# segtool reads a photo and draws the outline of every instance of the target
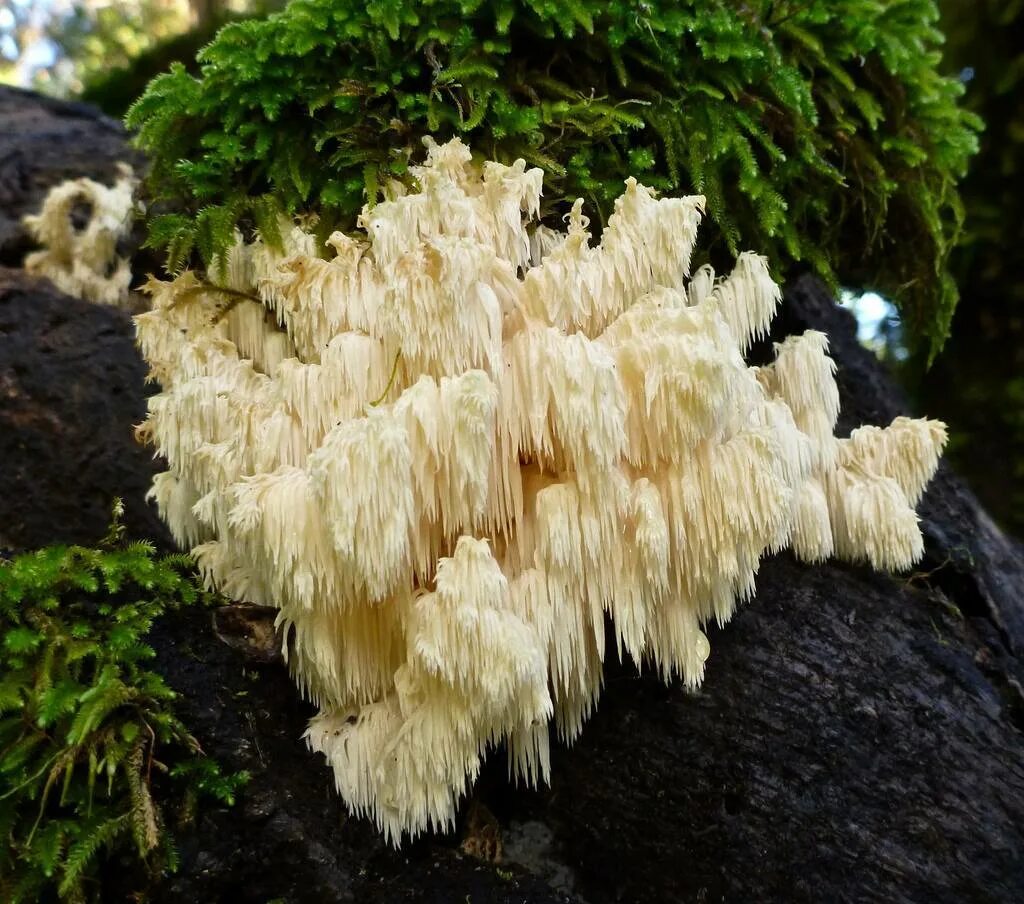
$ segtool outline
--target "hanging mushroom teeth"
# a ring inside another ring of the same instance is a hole
[[[191,545],[208,584],[235,598],[277,607],[291,669],[320,710],[306,737],[331,762],[339,791],[352,810],[370,816],[391,840],[449,826],[489,747],[506,742],[513,772],[531,785],[549,776],[549,723],[567,740],[575,739],[600,697],[608,622],[618,650],[694,687],[702,681],[710,647],[704,625],[725,622],[753,592],[760,557],[788,546],[812,563],[834,555],[905,570],[922,554],[914,506],[937,464],[946,431],[936,422],[899,419],[888,429],[863,428],[844,441],[834,438],[839,399],[825,336],[812,331],[785,341],[769,367],[746,367],[743,351],[766,332],[780,296],[763,257],[746,253],[722,280],[705,266],[688,278],[704,198],[665,198],[630,179],[597,245],[577,201],[562,234],[537,223],[543,174],[522,164],[476,163],[461,141],[429,145],[413,191],[395,190],[363,214],[361,235],[332,235],[328,260],[316,256],[312,236],[283,223],[284,248],[238,240],[219,268],[220,285],[253,298],[219,318],[217,292],[188,273],[150,287],[154,310],[137,318],[139,342],[160,385],[143,430],[170,465],[151,493],[180,543]]]

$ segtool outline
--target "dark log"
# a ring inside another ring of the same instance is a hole
[[[124,497],[127,527],[131,535],[150,538],[169,550],[173,541],[144,498],[154,473],[160,470],[151,453],[134,442],[133,429],[146,415],[145,365],[134,350],[132,321],[126,312],[65,296],[48,281],[26,274],[23,270],[0,267],[0,548],[29,548],[60,542],[91,544],[104,536],[114,497]]]
[[[914,575],[890,576],[839,563],[809,568],[785,553],[763,561],[756,595],[724,629],[711,631],[712,653],[702,691],[689,694],[608,655],[605,690],[597,712],[571,750],[556,744],[551,787],[535,792],[509,786],[502,752],[494,752],[455,832],[390,850],[368,822],[347,816],[322,760],[307,752],[300,738],[309,712],[281,664],[246,660],[243,644],[218,640],[207,612],[164,621],[155,632],[159,667],[181,694],[181,713],[208,752],[254,776],[235,808],[203,810],[196,827],[181,839],[182,869],[154,892],[158,901],[333,901],[544,902],[807,901],[1020,902],[1024,892],[1024,550],[1000,533],[957,477],[943,466],[919,507],[928,553]],[[144,411],[143,372],[126,315],[64,297],[42,282],[10,269],[0,272],[0,541],[13,548],[102,536],[107,496],[125,495],[135,534],[163,535],[142,497],[154,466],[131,442],[131,428]],[[885,423],[906,409],[904,400],[873,357],[856,343],[853,321],[812,278],[791,285],[775,329],[782,335],[814,327],[828,332],[839,370],[844,430],[861,423]],[[498,840],[504,852],[500,865],[473,858],[460,849],[494,853]]]

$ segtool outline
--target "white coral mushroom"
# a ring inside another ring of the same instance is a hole
[[[592,246],[579,202],[571,209],[565,235],[531,224],[539,208],[542,174],[523,165],[476,164],[458,140],[430,148],[415,193],[398,192],[363,214],[364,237],[334,234],[330,261],[313,256],[313,239],[295,227],[282,255],[259,242],[234,247],[221,268],[226,287],[255,295],[223,314],[224,298],[187,275],[152,287],[154,309],[137,318],[139,342],[163,390],[152,398],[146,430],[169,465],[152,492],[179,542],[191,546],[207,581],[231,596],[278,607],[293,672],[322,710],[307,732],[313,748],[326,754],[348,806],[373,817],[391,839],[449,825],[488,748],[505,740],[515,772],[532,784],[549,775],[549,720],[566,740],[576,737],[599,697],[607,615],[619,650],[695,687],[710,649],[702,625],[726,620],[752,591],[760,557],[788,545],[809,562],[834,554],[886,568],[907,569],[922,552],[914,505],[946,439],[941,424],[900,419],[886,430],[863,428],[847,440],[834,439],[839,399],[824,335],[812,332],[786,340],[769,368],[747,368],[741,354],[767,327],[780,297],[763,258],[747,253],[722,281],[704,267],[685,285],[704,198],[658,198],[630,179],[599,244]]]
[[[68,294],[101,304],[123,306],[128,302],[131,273],[129,261],[117,255],[117,244],[129,231],[135,206],[133,194],[136,183],[131,167],[121,163],[118,178],[113,186],[107,187],[86,177],[64,182],[49,190],[39,214],[26,216],[24,222],[30,234],[45,247],[26,256],[24,265],[27,270],[49,278],[61,290]],[[79,207],[85,208],[88,218],[80,229],[72,223],[72,212]]]

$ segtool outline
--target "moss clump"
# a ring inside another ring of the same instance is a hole
[[[137,864],[140,881],[176,867],[175,849],[166,824],[168,811],[188,815],[201,795],[230,804],[246,774],[224,774],[216,763],[205,756],[173,710],[174,693],[148,665],[156,654],[145,640],[154,620],[170,610],[202,600],[186,556],[157,557],[149,543],[123,543],[116,528],[100,549],[56,546],[0,561],[0,788],[0,831],[5,842],[0,853],[0,899],[8,903],[46,900],[103,901],[102,864],[106,858],[125,855]]]
[[[756,0],[742,4],[713,0],[623,2],[531,0],[295,0],[281,14],[228,26],[200,53],[201,72],[195,77],[179,64],[153,82],[127,116],[153,162],[151,185],[157,198],[186,206],[185,214],[155,219],[149,242],[168,251],[174,269],[196,249],[208,260],[228,243],[236,225],[261,227],[273,241],[277,210],[319,213],[324,233],[351,220],[388,177],[402,179],[423,135],[461,135],[483,157],[507,162],[520,156],[548,173],[548,213],[580,195],[605,216],[628,174],[665,191],[705,193],[715,229],[712,253],[757,246],[782,270],[803,261],[833,283],[839,280],[884,291],[897,298],[912,334],[934,353],[944,340],[957,296],[945,264],[962,219],[955,185],[976,145],[977,120],[958,106],[960,84],[937,73],[941,36],[934,0]]]

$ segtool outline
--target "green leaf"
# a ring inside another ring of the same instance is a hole
[[[4,633],[4,646],[7,651],[14,654],[21,654],[30,652],[36,649],[43,641],[43,635],[39,632],[27,627],[16,627]]]
[[[38,866],[45,877],[51,878],[55,873],[63,851],[68,832],[68,824],[62,820],[54,820],[34,836],[30,851],[31,861]]]
[[[37,723],[40,727],[45,728],[51,725],[61,717],[73,711],[85,689],[81,684],[70,678],[64,678],[52,686],[41,696],[38,707]]]
[[[70,897],[78,891],[88,868],[100,849],[105,846],[112,846],[115,841],[130,830],[131,813],[124,813],[118,816],[86,822],[78,839],[69,849],[65,860],[63,874],[57,890],[62,897]]]

